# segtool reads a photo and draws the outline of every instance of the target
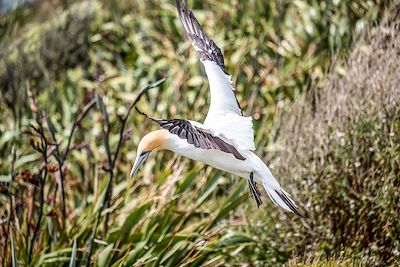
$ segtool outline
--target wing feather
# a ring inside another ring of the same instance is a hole
[[[191,42],[197,52],[199,57],[205,68],[206,73],[209,80],[211,96],[211,101],[208,113],[204,122],[204,126],[213,130],[216,134],[224,136],[241,149],[245,149],[254,150],[254,135],[251,117],[243,117],[239,103],[235,95],[231,77],[228,73],[225,66],[224,58],[220,49],[205,33],[191,10],[187,6],[185,1],[176,0],[179,17],[186,36]]]
[[[235,157],[240,160],[245,160],[245,159],[234,145],[228,143],[219,136],[214,135],[206,129],[199,127],[199,124],[193,125],[190,121],[179,119],[171,119],[167,120],[161,119],[156,119],[148,116],[136,108],[139,113],[145,116],[158,124],[163,128],[167,130],[172,134],[176,134],[179,138],[184,139],[190,144],[191,144],[198,148],[207,149],[214,149],[222,151],[226,153],[230,153]]]

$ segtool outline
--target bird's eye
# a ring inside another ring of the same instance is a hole
[[[142,156],[143,156],[147,154],[148,153],[150,152],[144,151],[139,155]]]

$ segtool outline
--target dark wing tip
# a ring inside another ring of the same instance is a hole
[[[181,0],[176,0],[176,4],[178,11],[178,13],[181,19],[182,19],[182,14],[183,16],[186,12],[190,17],[191,10],[187,7],[187,3],[186,0],[180,1]],[[193,16],[194,18],[194,15]]]
[[[181,11],[182,6],[184,9],[187,9],[187,5],[186,0],[184,0],[181,2],[180,0],[176,0],[176,4],[179,14]]]
[[[182,24],[185,35],[192,43],[196,50],[199,56],[201,61],[209,60],[214,62],[228,75],[225,65],[223,55],[219,47],[215,43],[215,42],[208,37],[205,33],[200,24],[196,18],[193,13],[187,6],[185,1],[176,0],[176,3],[180,20]]]
[[[140,114],[153,121],[154,122],[159,123],[160,120],[149,116],[145,113],[140,110],[140,109],[135,106],[136,111]]]
[[[211,134],[205,130],[192,125],[189,121],[180,119],[170,119],[166,120],[162,119],[156,119],[149,117],[141,111],[137,109],[139,113],[149,118],[171,133],[177,135],[179,138],[184,139],[190,144],[194,145],[196,148],[209,149],[217,149],[227,153],[231,154],[240,160],[245,160],[245,159],[234,146],[229,144],[220,138]]]
[[[275,191],[284,202],[290,209],[292,212],[301,218],[305,218],[305,217],[300,210],[294,203],[292,199],[284,192],[280,192],[276,190]]]
[[[135,107],[136,111],[140,114],[148,118],[147,114],[146,114],[139,109],[140,108]]]

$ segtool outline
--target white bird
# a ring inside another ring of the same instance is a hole
[[[151,118],[138,110],[138,111],[158,124],[164,129],[151,132],[143,137],[138,146],[136,159],[131,172],[131,177],[136,174],[142,164],[152,151],[169,150],[188,158],[202,162],[213,167],[247,179],[250,190],[258,206],[262,203],[260,192],[257,188],[256,183],[261,184],[272,201],[284,209],[302,217],[297,205],[291,198],[289,194],[283,190],[266,165],[254,152],[255,148],[252,118],[243,116],[232,85],[231,77],[226,70],[222,53],[215,43],[207,37],[194,15],[187,7],[185,2],[181,3],[177,0],[178,13],[184,29],[186,37],[192,42],[205,69],[209,82],[211,94],[211,101],[208,113],[203,124],[198,122],[180,119],[159,119]]]

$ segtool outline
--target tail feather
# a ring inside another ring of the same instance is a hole
[[[286,191],[282,189],[279,183],[272,174],[270,170],[260,158],[254,155],[255,156],[251,158],[259,167],[258,171],[255,174],[255,181],[262,184],[273,203],[283,208],[284,209],[293,213],[300,217],[304,218],[304,216],[296,204],[291,197]]]
[[[302,218],[304,217],[302,213],[300,211],[298,207],[289,194],[281,188],[277,189],[270,188],[270,187],[265,184],[263,184],[266,191],[273,203],[281,207],[286,210],[291,212]]]

